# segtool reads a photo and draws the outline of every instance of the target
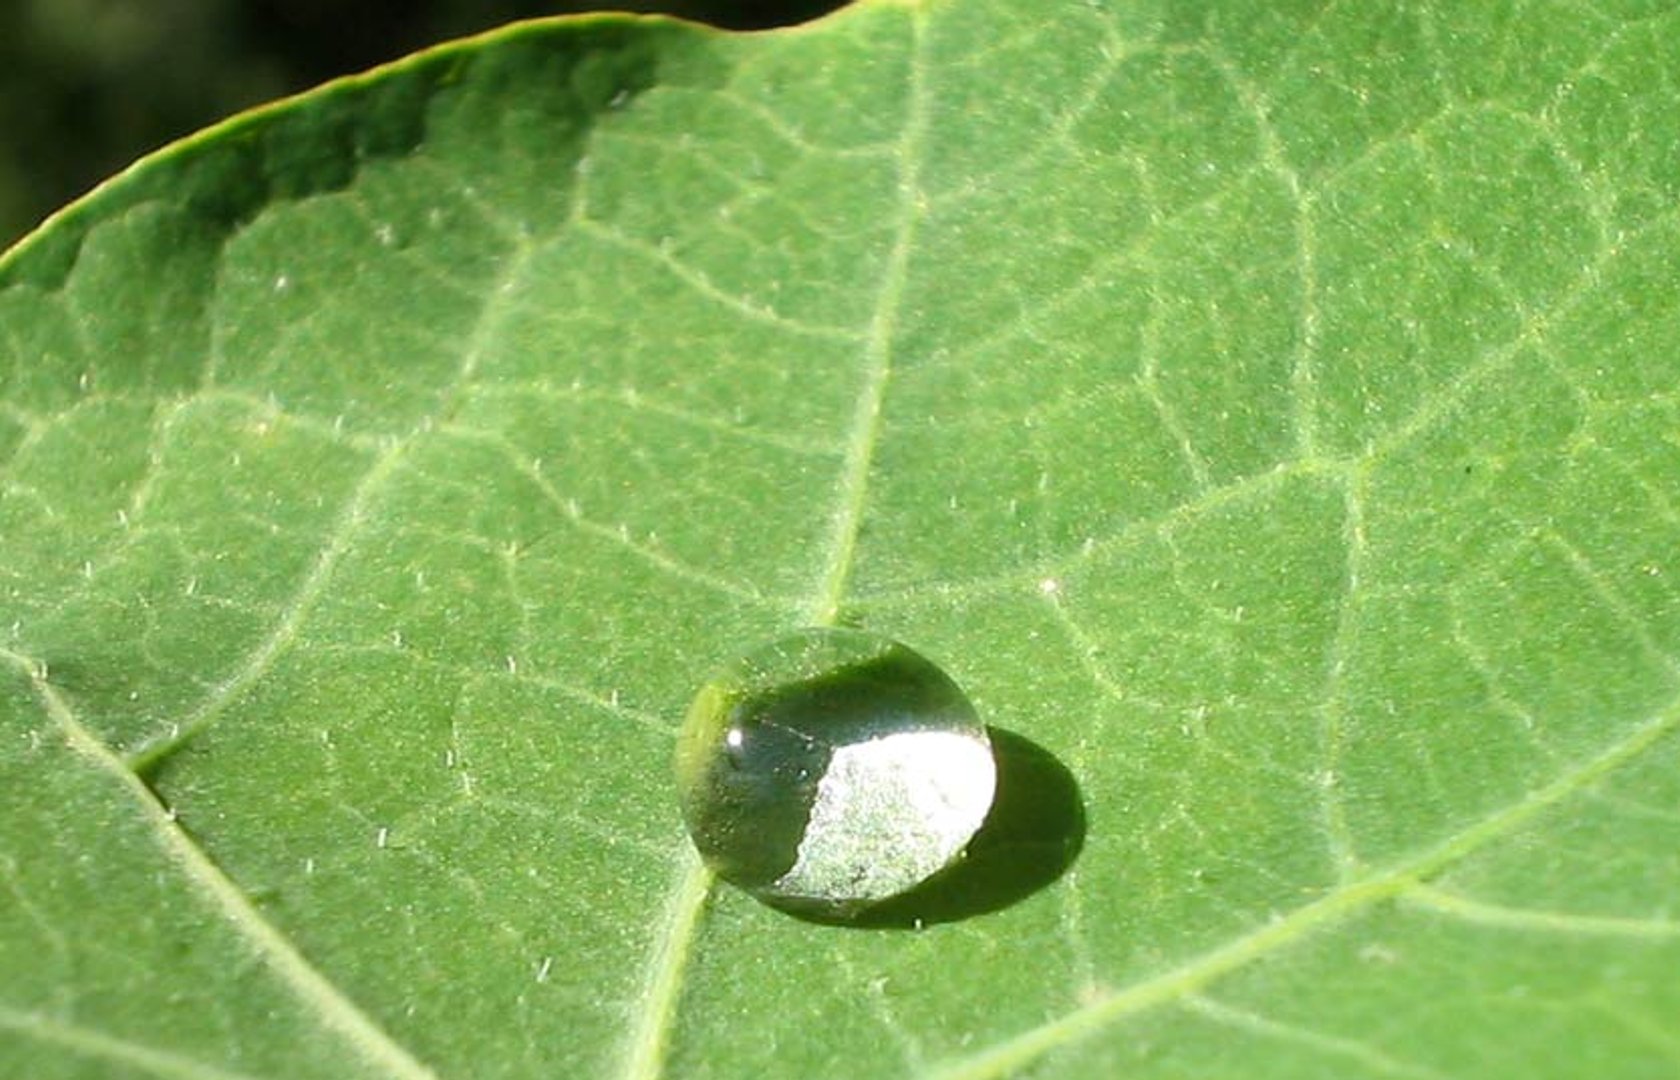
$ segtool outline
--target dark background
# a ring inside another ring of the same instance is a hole
[[[528,17],[612,8],[618,10],[657,11],[744,30],[798,23],[844,5],[845,0],[443,0],[0,0],[0,250],[59,207],[152,149],[243,109],[399,57],[421,47]]]

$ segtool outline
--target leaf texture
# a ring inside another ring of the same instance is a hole
[[[1680,664],[1680,366],[1679,15],[1671,5],[1199,4],[866,1],[806,28],[743,36],[629,17],[534,22],[433,51],[229,122],[145,160],[25,239],[0,265],[0,1071],[30,1077],[905,1076],[1670,1076],[1680,1064]],[[714,884],[683,836],[669,780],[672,733],[691,693],[719,662],[797,625],[865,625],[941,660],[993,722],[1051,749],[1078,778],[1090,823],[1082,857],[1058,883],[1003,911],[914,933],[795,921]]]

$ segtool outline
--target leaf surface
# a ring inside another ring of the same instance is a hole
[[[802,29],[742,37],[667,22],[596,19],[518,25],[247,115],[153,156],[55,219],[0,260],[0,904],[0,1073],[49,1076],[1574,1076],[1667,1076],[1680,1060],[1680,736],[1680,404],[1678,16],[1671,6],[1191,5],[873,1]],[[945,664],[992,722],[1053,751],[1078,778],[1090,823],[1082,856],[1062,880],[1005,910],[912,933],[809,925],[715,885],[693,860],[670,792],[671,735],[692,691],[721,661],[797,626],[841,620],[900,638]]]

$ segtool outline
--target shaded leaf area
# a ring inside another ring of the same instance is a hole
[[[300,0],[180,0],[165,4],[135,5],[116,0],[16,0],[0,9],[0,125],[8,135],[6,155],[0,156],[0,244],[8,245],[50,211],[86,191],[136,156],[238,110],[388,61],[425,46],[518,19],[599,10],[585,0],[357,0],[353,4]],[[614,8],[668,14],[741,30],[793,25],[841,6],[841,0],[625,0]]]
[[[797,31],[743,37],[655,22],[600,20],[523,27],[245,118],[155,157],[0,261],[0,649],[6,920],[0,938],[0,1073],[268,1076],[1661,1075],[1675,1066],[1680,688],[1674,477],[1680,474],[1675,118],[1663,91],[1680,65],[1680,17],[1661,5],[1442,14],[1429,7],[1023,5],[869,2]],[[1065,875],[1015,902],[912,932],[811,925],[714,886],[691,859],[669,787],[671,733],[696,683],[723,660],[798,625],[837,619],[906,640],[952,672],[986,717],[1066,766],[1082,804],[1083,849]]]

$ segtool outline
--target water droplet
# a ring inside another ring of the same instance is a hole
[[[957,861],[991,808],[998,775],[988,735],[963,691],[939,667],[904,645],[875,635],[840,629],[807,629],[752,651],[724,669],[699,691],[678,740],[677,771],[682,811],[696,846],[719,876],[780,907],[843,918],[913,888]]]

